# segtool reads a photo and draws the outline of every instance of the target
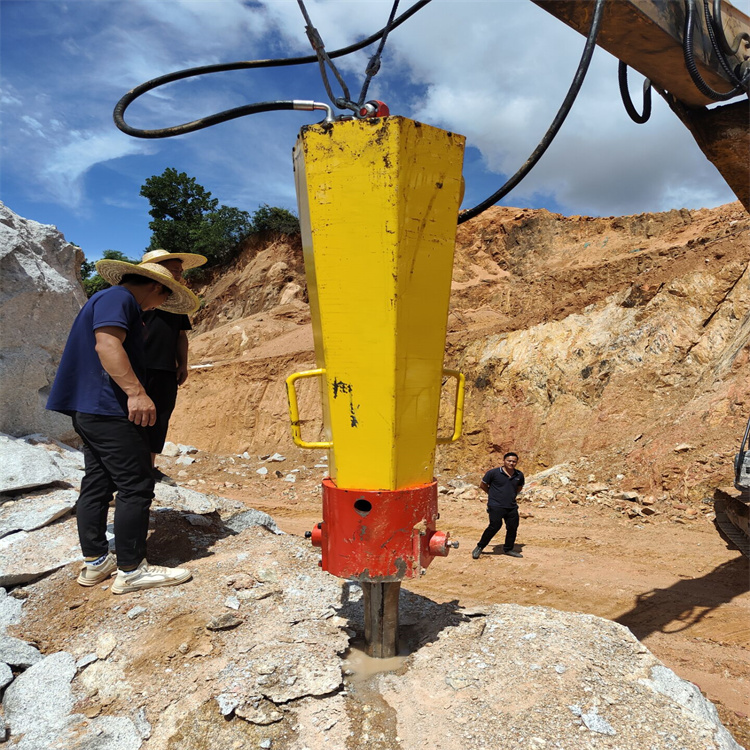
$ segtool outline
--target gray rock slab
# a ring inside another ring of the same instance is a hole
[[[80,483],[84,475],[84,463],[83,454],[79,451],[51,451],[50,454],[53,460],[64,475],[64,481],[79,488]]]
[[[0,689],[5,687],[12,682],[13,678],[13,674],[11,669],[8,665],[4,663],[0,663]]]
[[[4,588],[0,588],[0,634],[4,634],[8,626],[20,622],[23,604],[23,600],[9,596]]]
[[[0,351],[0,380],[3,390],[3,407],[0,411],[0,431],[14,435],[39,432],[58,439],[72,428],[70,417],[45,410],[46,399],[74,318],[87,300],[77,273],[84,258],[81,249],[69,243],[56,227],[25,219],[0,202],[0,318],[4,321]]]
[[[463,747],[480,736],[487,747],[542,747],[683,750],[740,750],[697,689],[666,668],[625,627],[595,616],[561,612],[546,608],[507,604],[493,606],[485,617],[475,617],[441,631],[431,647],[415,652],[404,673],[381,675],[374,681],[385,701],[398,716],[398,732],[403,748],[416,748],[425,736],[440,737],[440,748]],[[537,744],[530,743],[530,738],[540,738]]]
[[[75,661],[71,654],[64,652],[58,652],[43,659],[18,676],[6,690],[3,700],[3,706],[6,719],[10,724],[11,736],[23,734],[41,735],[46,730],[56,732],[63,728],[74,705],[74,699],[70,684],[76,672]]]
[[[33,445],[37,445],[46,449],[52,459],[64,474],[67,483],[79,485],[84,472],[85,464],[83,454],[80,450],[75,449],[66,444],[38,433],[24,436],[23,440]]]
[[[175,457],[180,455],[180,451],[177,445],[168,441],[166,441],[162,449],[161,455],[169,457]]]
[[[284,533],[278,527],[275,521],[269,514],[253,509],[249,509],[238,513],[234,514],[225,521],[225,525],[234,531],[238,533],[254,526],[261,526],[276,534],[280,535]]]
[[[58,652],[43,659],[18,676],[6,690],[3,703],[6,719],[10,726],[11,737],[21,737],[14,747],[18,750],[51,750],[58,747],[67,750],[138,750],[142,744],[142,738],[133,721],[126,717],[106,716],[89,719],[82,715],[71,713],[75,703],[71,683],[76,673],[75,660],[68,652]]]
[[[75,505],[78,497],[78,491],[73,489],[49,489],[45,491],[39,490],[18,496],[13,500],[0,506],[0,538],[17,531],[31,531],[45,526],[70,512]]]
[[[0,637],[0,661],[13,667],[25,669],[42,660],[42,656],[36,647],[20,639],[10,636],[4,635]]]
[[[716,726],[714,738],[721,750],[734,750],[739,747],[726,729],[721,723],[717,710],[713,704],[704,697],[696,685],[680,678],[671,670],[662,665],[657,665],[651,668],[650,679],[643,680],[643,684],[649,685],[657,692],[666,696],[678,704],[690,715],[697,716],[704,720],[707,724]]]
[[[156,483],[153,507],[175,510],[193,514],[207,514],[217,511],[216,503],[205,494],[180,486],[174,487],[160,483]]]
[[[81,556],[75,518],[62,521],[58,521],[37,531],[29,532],[20,531],[0,539],[0,586],[14,585],[34,580],[45,574],[77,560],[81,560]]]
[[[20,439],[0,433],[0,492],[9,492],[47,485],[64,479],[63,473],[45,449],[40,446],[33,446]]]

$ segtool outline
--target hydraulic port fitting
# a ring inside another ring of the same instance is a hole
[[[322,523],[318,523],[313,527],[312,531],[305,532],[305,538],[311,540],[311,544],[316,547],[322,547]]]
[[[443,557],[447,556],[451,548],[458,548],[459,545],[458,541],[450,541],[450,532],[435,531],[431,536],[428,543],[429,553],[435,557],[439,556]]]

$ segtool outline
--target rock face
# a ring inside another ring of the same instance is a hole
[[[719,722],[716,711],[695,686],[678,679],[622,626],[600,618],[508,604],[469,613],[469,621],[441,632],[435,646],[416,653],[406,674],[381,676],[378,681],[384,699],[397,715],[398,735],[404,747],[418,747],[420,738],[430,737],[435,750],[467,746],[481,739],[487,747],[595,747],[634,750],[655,747],[665,750],[699,747],[728,749],[739,747]]]
[[[86,299],[78,273],[83,257],[82,250],[68,242],[56,228],[19,217],[4,204],[0,203],[0,344],[0,378],[2,382],[3,407],[0,411],[0,430],[16,437],[38,431],[54,438],[71,431],[70,421],[67,417],[44,410],[46,400],[71,324]]]

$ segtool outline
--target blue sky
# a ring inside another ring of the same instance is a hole
[[[150,240],[148,202],[138,194],[145,179],[171,166],[194,177],[222,203],[252,212],[264,203],[296,210],[291,152],[299,127],[321,119],[317,113],[285,112],[256,115],[176,138],[143,141],[123,134],[112,123],[112,109],[123,94],[144,81],[182,68],[231,61],[310,54],[297,0],[2,0],[0,7],[0,99],[2,119],[2,163],[0,199],[20,216],[56,226],[92,260],[111,248],[137,258]],[[435,0],[390,35],[380,71],[370,87],[370,97],[386,100],[392,112],[467,135],[465,208],[491,194],[523,163],[550,124],[574,73],[585,39],[527,0]],[[541,207],[567,214],[610,215],[714,206],[734,200],[734,196],[660,97],[655,96],[652,119],[642,127],[629,121],[619,98],[616,59],[597,48],[585,85],[559,136],[532,174],[501,203],[516,206]],[[228,72],[169,85],[138,100],[127,112],[127,121],[140,128],[165,127],[250,102],[277,99],[314,99],[328,102],[316,64],[281,69]],[[388,0],[307,0],[306,5],[329,50],[347,45],[383,27],[392,6]],[[374,46],[337,62],[355,99]],[[631,86],[638,107],[641,76],[631,73]],[[750,12],[750,0],[733,3],[744,12]]]

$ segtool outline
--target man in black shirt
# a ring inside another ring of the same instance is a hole
[[[487,511],[489,516],[489,523],[472,554],[473,559],[478,559],[486,546],[501,528],[504,520],[506,527],[506,533],[504,545],[504,554],[519,558],[523,555],[513,549],[519,524],[519,513],[516,499],[525,483],[524,474],[515,468],[518,462],[518,455],[513,452],[505,453],[502,466],[487,471],[479,487],[488,493]]]
[[[145,387],[148,394],[155,404],[157,416],[155,424],[147,429],[154,479],[169,485],[176,485],[172,479],[154,467],[156,455],[162,451],[166,437],[170,418],[175,406],[178,388],[186,381],[188,374],[188,346],[187,331],[192,328],[188,316],[175,314],[159,310],[144,313],[146,362],[147,368]],[[192,253],[170,253],[161,248],[144,253],[141,263],[157,263],[165,267],[176,281],[181,281],[184,270],[202,265],[208,260],[204,256]]]

